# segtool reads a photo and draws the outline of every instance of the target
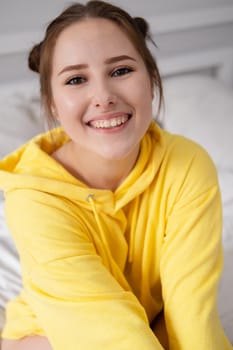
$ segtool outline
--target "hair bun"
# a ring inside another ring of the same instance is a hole
[[[42,43],[38,43],[40,44],[36,44],[31,50],[28,56],[28,65],[31,70],[35,72],[39,73],[40,63],[40,56]]]
[[[148,35],[149,30],[149,26],[147,22],[144,18],[140,17],[135,17],[134,20],[136,25],[138,29],[142,34],[145,39]]]

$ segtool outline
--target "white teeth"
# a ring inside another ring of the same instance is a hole
[[[96,128],[104,128],[108,129],[109,128],[113,128],[120,125],[125,123],[129,118],[129,116],[121,116],[123,117],[119,117],[108,120],[102,120],[92,121],[91,120],[90,125]]]

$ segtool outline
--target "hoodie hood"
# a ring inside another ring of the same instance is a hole
[[[70,200],[81,202],[83,207],[89,207],[88,199],[91,194],[95,201],[95,206],[101,205],[102,210],[106,212],[116,212],[145,190],[153,180],[161,162],[165,150],[163,134],[159,127],[153,121],[141,142],[140,153],[136,165],[128,176],[118,188],[113,192],[109,190],[100,190],[90,188],[73,176],[61,165],[50,156],[54,151],[69,141],[69,138],[61,128],[54,129],[46,133],[37,136],[9,155],[0,161],[0,187],[4,192],[13,191],[20,189],[31,189],[52,194],[59,196],[66,197]]]

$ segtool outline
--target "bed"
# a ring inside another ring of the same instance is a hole
[[[232,155],[233,139],[233,49],[226,48],[212,51],[202,49],[191,54],[177,54],[164,59],[159,59],[159,66],[162,73],[164,85],[165,107],[158,119],[164,128],[172,132],[184,135],[198,142],[209,152],[217,167],[222,195],[223,213],[223,242],[225,263],[219,289],[218,303],[221,321],[228,337],[233,345],[233,304],[231,295],[233,294],[233,276],[232,272],[233,260],[233,159]],[[44,130],[44,123],[40,115],[39,90],[37,80],[30,79],[0,85],[0,158],[10,152],[34,135]],[[4,321],[4,311],[7,301],[15,296],[21,288],[20,268],[17,253],[4,221],[4,199],[2,193],[0,193],[0,330]]]

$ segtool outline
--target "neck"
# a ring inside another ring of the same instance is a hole
[[[105,159],[95,154],[85,154],[85,150],[77,151],[76,146],[71,143],[66,144],[66,149],[63,150],[63,154],[57,157],[55,157],[70,173],[90,187],[98,189],[104,189],[108,190],[115,191],[128,175],[133,168],[135,164],[138,157],[139,151],[139,146],[128,155],[124,158],[116,160],[117,159]]]
[[[79,174],[84,182],[89,186],[93,188],[110,190],[114,192],[126,178],[132,169],[135,163],[135,159],[132,163],[126,163],[123,161],[102,162],[98,162],[97,167],[92,164],[90,170],[85,174]]]

